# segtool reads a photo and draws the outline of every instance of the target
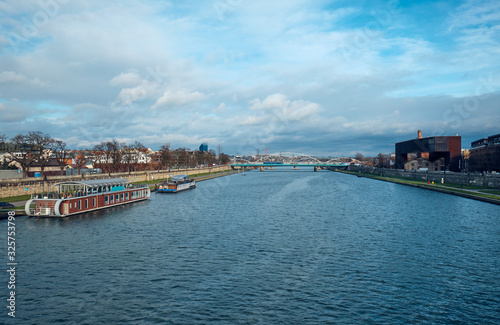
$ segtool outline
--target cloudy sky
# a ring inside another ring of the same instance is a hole
[[[461,134],[463,148],[468,148],[471,141],[500,132],[500,1],[470,1],[402,1],[252,0],[134,1],[0,0],[0,133],[10,137],[31,131],[41,131],[64,141],[73,148],[83,148],[114,138],[127,143],[140,141],[155,150],[165,143],[195,149],[204,141],[214,150],[220,143],[224,152],[231,154],[263,153],[267,147],[270,153],[288,152],[349,157],[357,152],[369,155],[394,151],[394,143],[416,137],[419,128],[424,136]]]

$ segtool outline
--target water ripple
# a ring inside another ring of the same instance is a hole
[[[153,195],[150,201],[62,220],[18,218],[17,238],[19,259],[18,320],[28,324],[68,323],[73,324],[204,324],[208,323],[233,324],[382,324],[420,323],[425,324],[496,324],[500,322],[500,239],[499,207],[480,202],[409,187],[329,172],[266,172],[248,172],[246,177],[235,175],[200,183],[196,190],[172,195]],[[5,242],[5,233],[0,233],[0,241]]]

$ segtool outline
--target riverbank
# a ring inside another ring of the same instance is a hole
[[[369,178],[403,185],[421,188],[425,189],[472,199],[490,203],[500,205],[500,189],[494,189],[490,188],[466,186],[453,184],[434,184],[429,182],[414,180],[399,179],[399,178],[384,176],[376,176],[376,175],[359,172],[334,170],[338,172],[355,176]]]
[[[186,174],[190,176],[218,172],[223,172],[232,170],[228,164],[221,166],[216,166],[199,168],[177,169],[173,169],[150,171],[145,171],[125,173],[113,173],[109,174],[103,173],[89,175],[71,176],[49,176],[45,179],[37,178],[28,178],[18,179],[0,180],[0,201],[4,198],[16,196],[30,195],[34,193],[41,193],[47,191],[54,185],[61,182],[87,180],[92,180],[114,178],[123,178],[135,183],[157,183],[161,180],[166,179],[179,174]]]
[[[198,182],[204,181],[216,178],[230,175],[239,173],[242,171],[235,170],[231,170],[229,171],[223,171],[210,173],[206,173],[191,175],[191,178]],[[161,182],[156,182],[152,184],[149,184],[150,189],[154,192],[160,184],[162,181],[166,181],[168,179],[163,179],[165,180],[158,180]]]
[[[22,196],[16,196],[10,197],[0,198],[0,201],[8,202],[13,204],[17,208],[11,209],[16,212],[16,216],[21,216],[26,214],[23,207],[27,201],[30,197],[29,195],[24,195]],[[228,171],[220,171],[204,173],[196,174],[190,176],[198,182],[199,182],[230,175],[235,174],[241,172],[237,170],[230,170]],[[157,182],[162,180],[143,182],[148,184],[152,191],[154,191],[159,183]],[[7,218],[7,214],[9,210],[0,210],[0,219]],[[134,182],[137,183],[142,183],[140,182]]]

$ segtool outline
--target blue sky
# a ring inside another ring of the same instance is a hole
[[[357,151],[369,156],[394,151],[394,143],[413,138],[420,128],[425,136],[461,134],[463,148],[468,148],[471,141],[500,132],[500,3],[496,1],[316,1],[294,0],[261,1],[227,0],[201,1],[123,1],[119,2],[52,0],[0,1],[0,133],[9,137],[35,130],[45,132],[75,148],[84,148],[114,138],[127,143],[139,141],[156,150],[165,142],[177,147],[197,148],[202,141],[214,149],[220,144],[225,152],[245,154],[268,148],[270,153],[289,152],[337,156],[353,156]]]

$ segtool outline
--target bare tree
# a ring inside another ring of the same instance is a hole
[[[85,150],[86,154],[85,158],[86,160],[86,165],[90,165],[89,164],[93,167],[91,168],[95,168],[96,164],[99,161],[100,157],[99,153],[102,152],[98,149],[95,148],[98,146],[95,146],[91,148]]]
[[[86,164],[86,158],[85,151],[83,150],[79,150],[74,153],[74,158],[75,163],[78,173],[78,175],[81,175],[81,170]]]
[[[216,162],[217,158],[217,155],[215,150],[211,149],[212,150],[209,150],[210,155],[209,156],[209,164],[212,165]]]
[[[220,162],[222,164],[228,164],[230,161],[230,159],[228,155],[224,153],[219,154]]]
[[[122,163],[121,161],[122,159],[122,153],[121,149],[124,145],[125,144],[115,139],[111,139],[113,140],[106,142],[106,151],[109,152],[110,156],[112,160],[113,171],[118,172],[120,171]]]
[[[56,140],[51,137],[50,136],[39,131],[34,132],[30,132],[28,135],[29,140],[32,144],[34,159],[40,167],[42,177],[46,176],[45,175],[45,169],[49,164],[51,156],[56,147]]]
[[[133,146],[123,145],[121,148],[122,159],[125,164],[126,164],[128,171],[129,175],[130,174],[134,164],[136,160],[135,155],[136,157],[135,149]]]
[[[33,145],[31,138],[27,135],[19,134],[11,139],[13,145],[7,147],[8,159],[9,163],[13,161],[19,164],[23,172],[23,177],[27,177],[30,167],[34,164]]]
[[[111,142],[103,142],[101,143],[104,154],[104,158],[105,162],[106,170],[108,173],[111,172],[112,158],[112,151],[113,149],[110,143]]]
[[[135,172],[137,169],[137,164],[138,166],[140,160],[143,155],[145,156],[147,152],[147,149],[141,142],[135,141],[135,143],[129,146],[128,145],[129,151],[131,152],[131,156],[130,163],[132,164],[132,168]],[[130,168],[129,171],[130,173]]]
[[[110,141],[102,142],[98,147],[103,149],[103,156],[105,159],[107,167],[111,165],[112,171],[116,172],[120,170],[122,163],[122,159],[123,155],[122,148],[125,144],[116,140],[115,138]],[[109,172],[111,170],[106,170]]]
[[[107,169],[107,163],[108,163],[105,145],[104,146],[104,142],[101,143],[96,145],[89,150],[89,151],[92,155],[93,163],[94,168],[95,167],[97,163],[106,173]]]
[[[360,161],[360,162],[364,160],[364,158],[362,154],[360,153],[356,153],[356,154],[354,158],[359,161]]]
[[[71,152],[70,150],[66,148],[66,143],[63,143],[65,142],[59,140],[55,140],[54,154],[58,163],[62,176],[64,173],[65,168],[68,164],[68,161],[71,157]]]
[[[168,143],[166,144],[161,146],[159,151],[158,154],[158,160],[161,164],[163,167],[167,167],[171,166],[173,156],[171,151],[170,150],[170,144]]]
[[[378,167],[383,168],[385,165],[385,158],[384,154],[380,153],[379,153],[377,157],[378,161],[377,160],[377,165]]]
[[[6,151],[6,148],[8,144],[6,143],[7,137],[6,138],[5,134],[0,134],[0,152],[2,151]]]
[[[174,159],[176,163],[176,168],[180,168],[182,167],[187,168],[189,163],[189,157],[188,150],[185,148],[178,148],[173,151],[173,153]]]

